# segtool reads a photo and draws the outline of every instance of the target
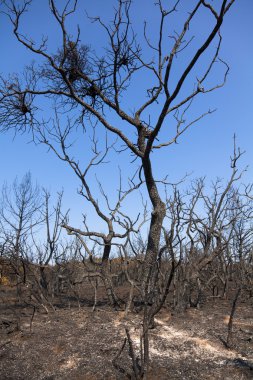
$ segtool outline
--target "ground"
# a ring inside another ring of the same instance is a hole
[[[13,291],[6,286],[0,290],[0,380],[65,380],[124,379],[127,375],[116,370],[112,362],[122,346],[125,336],[125,327],[128,327],[136,349],[139,343],[139,329],[141,322],[141,313],[130,313],[126,318],[123,311],[115,311],[110,309],[101,295],[96,311],[92,312],[92,299],[82,299],[80,309],[75,300],[64,306],[59,303],[55,312],[51,311],[47,314],[43,309],[37,309],[31,323],[33,308],[26,305],[18,305],[11,295]],[[234,349],[227,349],[223,343],[227,333],[227,325],[231,308],[231,300],[209,299],[200,309],[190,308],[183,312],[174,312],[167,308],[163,309],[156,318],[155,328],[150,331],[150,348],[151,364],[148,379],[192,379],[233,380],[253,379],[253,320],[252,303],[241,300],[236,311],[234,322]],[[116,362],[121,367],[128,370],[131,366],[127,345]]]

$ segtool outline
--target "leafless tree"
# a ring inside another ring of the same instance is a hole
[[[50,199],[51,195],[47,190],[43,189],[41,209],[40,208],[41,226],[40,234],[42,237],[44,232],[46,238],[41,242],[36,235],[31,230],[32,240],[32,246],[31,250],[36,263],[38,263],[39,272],[38,285],[41,286],[47,296],[53,296],[54,294],[55,286],[57,282],[57,274],[54,266],[61,255],[63,255],[67,247],[68,243],[64,244],[61,240],[62,224],[67,217],[67,214],[64,214],[62,210],[62,204],[63,192],[58,193],[58,198],[54,207],[50,206]]]
[[[2,236],[5,246],[5,255],[10,258],[17,277],[17,286],[19,287],[20,283],[26,283],[26,269],[25,262],[29,257],[29,239],[31,232],[31,228],[35,228],[41,222],[39,210],[40,210],[41,202],[39,187],[32,182],[31,174],[27,173],[19,183],[17,177],[11,186],[4,185],[2,189],[1,205],[0,210],[0,220],[3,237]]]
[[[105,54],[99,56],[90,49],[87,41],[81,42],[79,28],[76,37],[71,36],[67,29],[66,19],[77,10],[78,1],[68,2],[60,9],[54,0],[49,1],[50,11],[59,27],[62,34],[62,44],[53,55],[48,51],[46,38],[37,44],[21,30],[22,16],[28,9],[31,1],[26,0],[19,6],[15,0],[5,0],[5,11],[13,26],[13,31],[18,41],[40,59],[40,65],[33,64],[26,68],[23,78],[16,76],[1,78],[0,97],[0,119],[1,129],[20,131],[31,130],[35,139],[48,145],[60,158],[68,163],[81,181],[81,192],[107,226],[107,233],[94,232],[87,229],[83,231],[69,225],[64,225],[68,232],[79,237],[95,238],[97,244],[103,244],[102,272],[112,304],[117,301],[108,282],[107,267],[112,244],[115,239],[127,239],[134,229],[136,223],[120,212],[118,202],[114,208],[108,204],[108,214],[102,210],[88,184],[87,173],[94,164],[101,164],[103,155],[96,152],[88,165],[83,169],[78,160],[68,153],[69,145],[67,141],[69,134],[80,127],[86,130],[103,128],[106,132],[118,138],[124,146],[118,152],[127,149],[139,164],[139,182],[130,183],[129,190],[119,192],[120,204],[123,197],[144,182],[152,208],[147,243],[144,260],[141,288],[141,296],[144,307],[141,365],[137,368],[134,363],[134,377],[144,377],[148,371],[149,355],[149,337],[148,330],[152,319],[160,307],[161,301],[157,287],[157,262],[159,258],[164,220],[166,215],[166,202],[160,189],[153,167],[153,153],[160,149],[174,144],[187,129],[213,111],[207,111],[186,122],[186,114],[194,99],[224,85],[228,72],[228,65],[219,57],[221,42],[221,25],[235,0],[223,0],[216,6],[207,1],[181,2],[189,8],[186,18],[179,30],[169,37],[173,44],[168,43],[167,35],[170,17],[176,14],[180,1],[175,1],[170,10],[166,9],[161,0],[157,1],[154,5],[160,16],[160,20],[152,34],[155,38],[149,37],[150,32],[146,23],[144,29],[144,38],[138,41],[131,23],[131,0],[119,0],[112,22],[108,24],[100,16],[89,19],[104,30],[109,42]],[[134,112],[125,111],[124,100],[128,95],[128,91],[141,71],[149,78],[148,85],[144,82],[138,85],[147,96],[142,104],[134,104]],[[210,28],[197,47],[193,47],[190,53],[187,49],[192,42],[191,23],[201,12],[209,21]],[[205,253],[209,250],[216,223],[220,210],[221,199],[214,211],[214,219],[208,223],[196,222],[195,229],[201,223],[206,232],[201,241],[204,245]],[[56,113],[54,123],[43,120],[36,105],[42,96],[55,105]],[[224,66],[224,77],[220,83],[209,86],[213,68],[218,63]],[[182,70],[175,72],[175,60],[187,51],[187,60]],[[196,74],[195,68],[210,49],[209,61],[201,72]],[[173,134],[165,133],[174,117],[175,127]],[[174,238],[171,232],[164,234],[170,248]],[[192,91],[187,92],[184,84],[192,81]],[[62,112],[69,112],[68,120],[60,116]],[[84,248],[92,255],[91,250],[83,239]],[[121,226],[122,232],[115,231],[114,224]],[[147,59],[146,50],[150,51],[153,59]],[[115,122],[111,121],[110,114],[115,115]],[[222,245],[217,234],[217,246]],[[156,108],[155,117],[149,117]],[[161,300],[165,300],[166,292]],[[214,50],[211,44],[216,44]]]

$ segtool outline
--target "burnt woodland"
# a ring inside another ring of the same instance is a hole
[[[30,172],[1,188],[0,215],[0,379],[251,379],[253,370],[253,186],[244,182],[245,168],[240,164],[244,153],[234,135],[227,163],[227,178],[221,179],[193,178],[189,174],[172,181],[169,166],[165,175],[161,175],[155,162],[163,150],[170,151],[194,126],[201,123],[215,111],[195,106],[195,102],[226,85],[230,66],[221,57],[222,27],[233,8],[234,0],[210,1],[156,1],[153,6],[159,21],[155,27],[144,21],[141,36],[134,20],[135,1],[117,0],[110,20],[104,20],[103,15],[84,14],[85,22],[95,26],[105,37],[106,45],[96,51],[91,46],[87,34],[82,33],[82,25],[77,25],[74,33],[69,22],[79,10],[78,0],[60,2],[48,0],[48,13],[60,32],[60,42],[52,53],[49,37],[36,40],[25,32],[25,20],[32,8],[33,0],[5,0],[1,2],[2,15],[8,18],[17,41],[33,58],[20,74],[0,75],[0,133],[22,134],[35,144],[45,146],[48,152],[59,159],[79,182],[78,193],[83,205],[81,225],[71,218],[71,204],[64,202],[64,191],[54,194],[34,182]],[[109,164],[114,166],[112,176],[117,178],[117,187],[111,189],[103,169]],[[203,33],[195,25],[200,17],[208,26]],[[176,31],[170,28],[170,22],[180,14]],[[134,90],[142,95],[136,104],[132,102]]]

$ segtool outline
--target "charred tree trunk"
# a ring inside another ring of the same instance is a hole
[[[231,348],[233,344],[232,340],[233,338],[233,322],[234,316],[239,298],[241,291],[241,287],[239,287],[235,295],[232,305],[230,316],[228,324],[228,332],[227,336],[226,345],[228,348]]]
[[[147,248],[144,265],[142,284],[142,289],[144,304],[143,331],[143,365],[144,373],[147,373],[149,362],[149,340],[148,331],[154,315],[152,315],[151,308],[155,301],[157,290],[157,275],[158,277],[157,259],[159,252],[159,248],[163,222],[166,212],[166,208],[164,203],[161,199],[152,172],[151,162],[148,156],[143,159],[143,166],[147,189],[153,206],[153,208],[150,225]]]
[[[105,287],[109,302],[112,307],[116,307],[119,306],[119,301],[117,295],[115,294],[113,285],[110,273],[110,266],[109,257],[111,249],[111,243],[109,242],[105,242],[104,250],[102,259],[101,272],[103,282]]]

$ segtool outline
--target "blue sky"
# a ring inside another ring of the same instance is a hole
[[[193,172],[192,178],[206,176],[210,181],[218,177],[227,178],[229,174],[229,160],[233,147],[233,133],[237,135],[237,144],[246,152],[241,161],[241,167],[250,166],[244,177],[244,182],[252,182],[253,166],[253,99],[252,95],[253,81],[252,63],[253,59],[253,46],[252,42],[253,30],[253,0],[237,0],[229,12],[222,28],[223,42],[221,57],[230,65],[230,73],[225,87],[201,98],[197,98],[188,119],[211,108],[218,110],[201,121],[183,135],[178,144],[158,152],[154,156],[155,169],[157,178],[168,173],[170,181],[176,181],[186,173]],[[72,210],[72,220],[80,220],[82,213],[91,212],[76,193],[78,182],[70,169],[43,146],[35,146],[26,134],[14,136],[12,133],[0,135],[0,157],[1,167],[0,186],[6,181],[10,184],[16,176],[22,177],[29,170],[34,180],[54,193],[65,188],[64,205]],[[91,16],[102,15],[105,21],[111,18],[114,0],[94,0],[81,2],[78,15],[71,18],[68,25],[71,33],[75,33],[77,21],[81,28],[81,36],[84,43],[89,44],[99,52],[103,51],[105,39],[97,25],[89,23],[85,17],[84,7]],[[8,19],[4,15],[0,15],[0,45],[3,53],[0,63],[0,72],[4,75],[14,72],[21,72],[23,67],[31,61],[32,55],[18,44],[13,37]],[[30,13],[26,13],[23,25],[27,34],[32,36],[36,42],[42,35],[49,35],[49,51],[54,51],[59,44],[60,36],[57,28],[48,12],[47,1],[34,0]],[[129,157],[126,153],[120,158],[113,154],[109,163],[96,172],[113,200],[118,182],[118,165],[122,167],[122,172],[128,173]],[[135,0],[133,6],[133,21],[140,35],[144,18],[148,21],[150,37],[155,38],[158,16],[151,0]],[[124,104],[127,109],[138,103],[142,93],[140,89],[147,78],[139,76],[130,91],[130,97],[124,100]],[[194,25],[194,34],[201,36],[210,25],[210,19],[200,17]],[[183,20],[185,9],[182,1],[177,23]],[[85,148],[78,144],[77,150],[85,160]],[[127,206],[136,208],[135,202],[138,197],[133,197]],[[189,48],[183,59],[187,60],[192,52]],[[97,185],[93,175],[90,179],[95,190]],[[44,109],[45,116],[49,116],[52,110]],[[171,29],[178,27],[171,18]],[[178,60],[178,71],[185,61]],[[154,119],[157,114],[154,109]]]

